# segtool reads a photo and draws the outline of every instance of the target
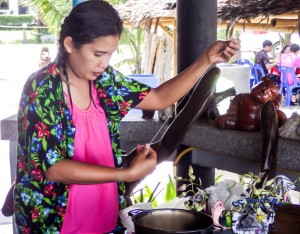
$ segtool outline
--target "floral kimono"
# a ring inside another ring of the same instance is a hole
[[[72,122],[72,117],[63,94],[63,88],[59,70],[56,63],[50,63],[47,67],[43,68],[30,76],[24,87],[20,103],[18,115],[17,172],[16,184],[14,193],[15,199],[15,216],[18,229],[20,233],[59,233],[61,228],[66,208],[69,190],[68,189],[68,184],[48,181],[45,177],[44,172],[50,167],[63,159],[72,159],[74,145],[75,127]],[[122,167],[122,160],[120,146],[120,136],[119,129],[121,119],[127,114],[130,109],[138,104],[150,91],[150,87],[127,78],[111,67],[108,67],[105,72],[94,81],[95,85],[101,105],[105,112],[107,121],[114,158],[115,166]],[[124,192],[124,183],[118,182],[119,199],[121,208],[125,207]]]

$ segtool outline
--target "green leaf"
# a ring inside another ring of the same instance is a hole
[[[275,181],[275,177],[274,179],[268,180],[265,184],[265,186],[269,186]]]
[[[50,200],[51,199],[45,198],[43,198],[44,201],[50,205],[52,204]]]
[[[44,136],[42,139],[42,145],[44,150],[47,151],[47,142]]]
[[[69,13],[71,9],[71,5],[72,1],[60,0],[54,0],[56,1],[50,0],[20,0],[19,3],[23,6],[30,6],[36,13],[41,21],[49,27],[49,31],[54,32],[58,32],[61,24],[62,24],[64,17]]]
[[[220,180],[223,176],[224,175],[219,175],[219,176],[215,178],[215,183],[219,182]]]
[[[175,198],[176,196],[176,189],[172,179],[170,175],[169,176],[169,181],[166,187],[165,203],[166,202],[167,202]]]

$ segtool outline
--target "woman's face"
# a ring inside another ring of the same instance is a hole
[[[68,62],[71,69],[75,74],[79,78],[89,80],[94,80],[103,73],[108,66],[112,55],[117,49],[119,40],[119,36],[110,35],[110,36],[100,37],[93,40],[93,42],[88,44],[84,44],[81,48],[77,49],[74,46],[72,42],[72,38],[68,37],[65,40],[65,47],[68,53]]]
[[[284,51],[283,52],[288,54],[289,52],[290,54],[290,47],[286,47]]]

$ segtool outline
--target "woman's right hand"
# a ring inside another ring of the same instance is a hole
[[[149,144],[144,144],[146,145],[137,145],[137,155],[133,160],[128,168],[129,175],[130,175],[127,182],[131,182],[144,177],[151,173],[155,170],[157,163],[157,155],[155,151],[151,148]]]

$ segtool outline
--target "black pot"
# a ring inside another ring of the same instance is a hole
[[[134,224],[135,230],[135,234],[155,234],[178,233],[186,234],[195,233],[213,233],[217,231],[214,228],[212,217],[204,213],[200,212],[195,212],[190,210],[176,209],[154,209],[152,210],[142,210],[130,212],[133,217],[132,220]]]

